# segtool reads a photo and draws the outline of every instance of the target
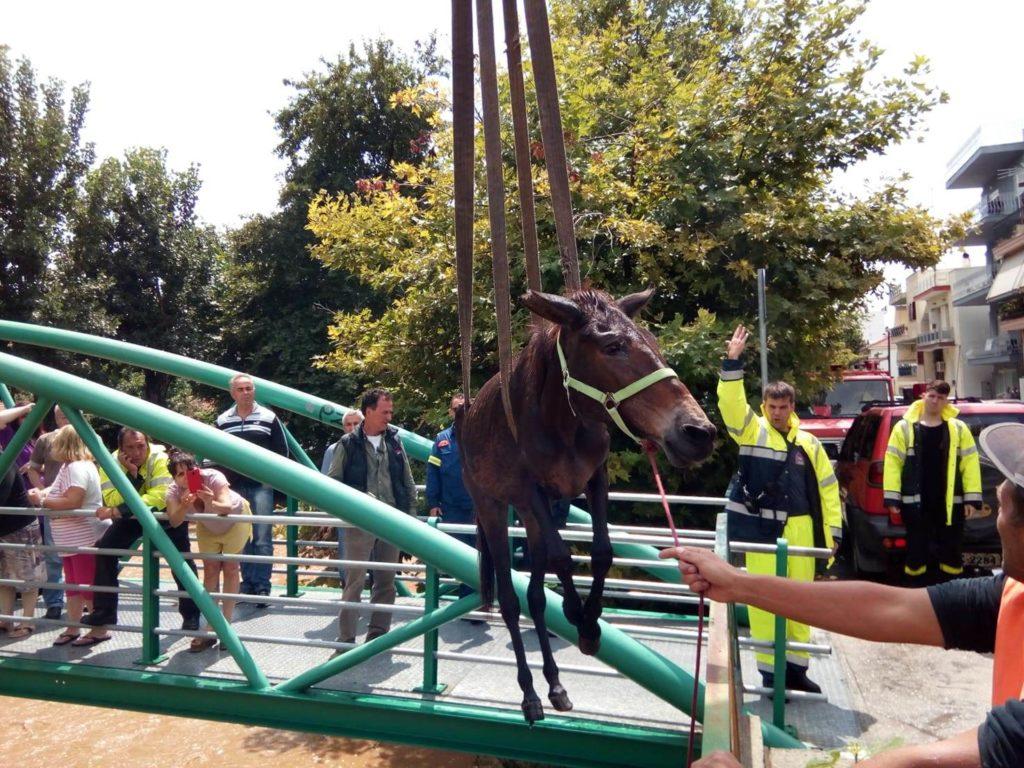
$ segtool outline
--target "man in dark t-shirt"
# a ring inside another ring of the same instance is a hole
[[[1002,540],[1004,573],[991,577],[952,581],[924,588],[901,588],[865,582],[807,582],[743,573],[705,549],[677,548],[664,550],[660,556],[678,558],[683,580],[695,591],[717,601],[744,603],[834,632],[874,641],[919,644],[994,654],[992,708],[982,725],[939,742],[903,747],[882,753],[857,765],[867,768],[892,768],[921,765],[967,768],[1019,768],[1024,765],[1024,646],[1024,424],[998,424],[985,429],[979,439],[983,450],[1007,479],[998,489],[999,508],[997,526]],[[730,753],[718,752],[694,764],[694,768],[739,768],[740,764]]]

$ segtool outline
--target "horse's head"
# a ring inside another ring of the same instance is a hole
[[[702,461],[711,453],[716,430],[684,384],[674,375],[657,374],[667,365],[652,334],[632,320],[654,295],[651,289],[615,300],[600,291],[582,290],[567,298],[529,290],[522,302],[532,311],[557,326],[547,331],[562,350],[569,377],[582,385],[574,387],[570,395],[573,407],[585,417],[611,421],[613,416],[607,406],[614,405],[628,430],[638,439],[652,441],[662,447],[673,466],[684,466]],[[587,396],[588,388],[598,391]]]

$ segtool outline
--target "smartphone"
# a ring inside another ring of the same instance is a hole
[[[193,493],[196,493],[201,490],[203,486],[203,482],[200,469],[196,467],[187,470],[186,474],[187,476],[188,490]]]

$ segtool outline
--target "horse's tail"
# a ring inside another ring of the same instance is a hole
[[[479,556],[478,560],[479,566],[480,593],[483,608],[487,609],[493,604],[494,596],[495,568],[488,541],[478,522],[477,529],[477,536]]]

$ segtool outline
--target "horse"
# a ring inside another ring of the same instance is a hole
[[[500,378],[496,374],[481,389],[476,399],[456,412],[455,426],[465,483],[477,510],[481,595],[484,605],[492,605],[496,579],[500,612],[511,636],[523,696],[522,711],[530,725],[545,716],[526,661],[519,625],[520,604],[512,585],[508,530],[508,505],[514,506],[525,527],[532,559],[527,597],[543,657],[543,673],[549,685],[549,699],[557,711],[570,711],[573,705],[559,679],[545,623],[544,574],[550,565],[564,590],[563,614],[578,630],[580,651],[593,656],[600,646],[601,595],[613,555],[607,525],[609,422],[614,422],[635,440],[657,444],[677,468],[701,462],[712,452],[716,431],[690,392],[668,367],[653,335],[633,320],[654,294],[652,289],[615,300],[603,291],[584,289],[565,297],[530,290],[521,300],[539,319],[526,346],[514,361],[508,386],[517,440],[503,410]],[[551,522],[551,500],[576,498],[584,490],[593,522],[592,587],[584,605],[573,583],[571,553]]]

